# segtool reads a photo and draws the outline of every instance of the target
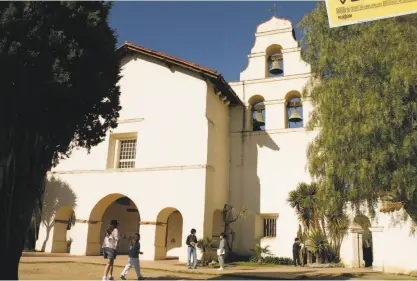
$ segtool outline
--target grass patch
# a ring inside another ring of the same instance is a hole
[[[242,261],[238,262],[233,262],[225,265],[239,266],[256,267],[276,267],[281,265],[275,264],[266,264],[268,263],[259,264],[255,262],[247,262]]]

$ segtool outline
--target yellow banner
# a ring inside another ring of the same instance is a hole
[[[399,16],[413,13],[417,13],[417,0],[325,0],[329,19],[330,27],[336,27],[354,24],[364,22]]]

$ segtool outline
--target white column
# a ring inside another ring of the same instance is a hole
[[[245,126],[244,131],[252,131],[253,129],[253,119],[252,106],[246,106],[245,109]]]
[[[363,260],[362,239],[362,234],[363,230],[360,228],[352,227],[348,230],[348,234],[342,243],[340,255],[342,260],[346,267],[351,268],[357,268],[362,267]]]
[[[265,117],[266,127],[265,125],[266,130],[280,129],[284,129],[286,126],[286,109],[285,100],[280,100],[278,101],[270,102],[266,101],[265,104]]]
[[[385,253],[383,251],[384,247],[383,243],[383,235],[384,227],[380,226],[375,226],[377,227],[370,227],[369,229],[372,233],[372,244],[373,262],[372,266],[373,270],[378,271],[384,271],[384,257]]]
[[[80,256],[88,255],[92,255],[94,254],[99,255],[99,247],[100,245],[97,245],[98,252],[95,252],[87,253],[88,237],[89,239],[88,233],[89,235],[89,224],[87,220],[83,221],[77,219],[77,220],[73,227],[71,231],[71,237],[73,240],[71,245],[70,254],[73,255],[82,255]],[[98,232],[100,231],[101,227],[101,223],[96,223],[98,224],[93,225],[93,227],[98,227]],[[93,241],[98,243],[100,244],[99,241]]]
[[[303,122],[305,128],[310,120],[311,114],[313,110],[313,106],[310,98],[302,98],[301,100],[303,107],[302,106],[303,114]]]
[[[140,259],[147,260],[155,260],[156,256],[155,246],[156,224],[157,223],[147,223],[143,222],[140,226],[141,244],[141,250],[143,254]]]

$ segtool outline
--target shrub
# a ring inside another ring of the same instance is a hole
[[[293,261],[291,258],[285,257],[268,256],[263,258],[263,263],[266,264],[287,265],[293,265]],[[258,261],[258,257],[256,256],[252,256],[251,258],[250,256],[249,262],[257,263]]]

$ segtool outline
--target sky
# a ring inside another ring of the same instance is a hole
[[[171,2],[115,1],[109,23],[118,33],[118,47],[126,41],[157,51],[189,61],[220,72],[228,82],[238,81],[240,72],[247,67],[249,50],[253,47],[257,25],[268,20],[273,16],[273,12],[268,10],[275,4],[278,8],[276,13],[277,17],[283,17],[291,20],[295,29],[297,40],[300,40],[300,32],[296,26],[306,14],[312,11],[318,2],[308,1],[243,2],[225,2],[221,1],[205,2]]]

